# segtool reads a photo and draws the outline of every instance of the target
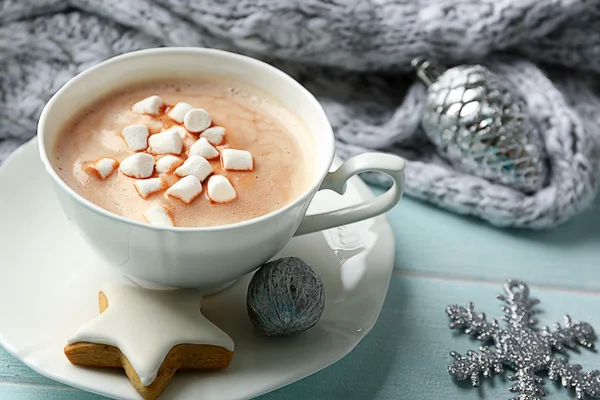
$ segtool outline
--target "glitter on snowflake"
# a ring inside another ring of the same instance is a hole
[[[574,387],[578,399],[583,399],[587,395],[600,398],[600,371],[596,370],[582,374],[580,365],[569,365],[566,358],[554,358],[553,350],[563,353],[569,348],[573,349],[581,345],[591,350],[596,337],[592,326],[587,323],[573,323],[570,317],[566,315],[564,326],[556,324],[553,331],[546,327],[539,331],[534,328],[537,322],[533,317],[535,312],[533,308],[540,301],[529,298],[529,287],[523,282],[511,280],[504,284],[506,295],[496,296],[505,303],[503,310],[506,314],[503,318],[507,325],[505,329],[501,328],[497,320],[487,321],[484,313],[475,314],[473,302],[466,308],[456,305],[451,305],[445,310],[452,321],[450,325],[450,329],[463,329],[468,334],[477,335],[477,339],[485,343],[493,342],[495,349],[480,347],[480,353],[470,351],[464,356],[455,352],[450,353],[455,360],[447,369],[454,379],[463,380],[470,379],[474,387],[478,386],[480,373],[486,378],[495,373],[502,373],[505,366],[516,371],[514,376],[509,376],[509,380],[516,382],[509,390],[520,395],[511,400],[540,400],[547,393],[540,387],[545,382],[535,374],[546,369],[551,380],[560,380],[563,387]]]

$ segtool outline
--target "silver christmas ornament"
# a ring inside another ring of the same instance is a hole
[[[543,185],[546,177],[545,154],[542,142],[524,110],[525,106],[523,102],[514,96],[500,78],[485,67],[478,65],[466,65],[454,67],[442,72],[442,68],[432,61],[421,59],[415,59],[412,64],[417,70],[417,74],[428,86],[428,95],[423,111],[422,128],[437,147],[439,152],[455,169],[528,193],[538,191]]]
[[[497,320],[487,321],[484,313],[475,314],[473,302],[466,308],[456,305],[451,305],[445,309],[451,320],[450,329],[463,329],[466,333],[474,335],[483,342],[492,342],[496,348],[480,347],[480,353],[470,351],[464,356],[455,352],[450,353],[455,360],[447,369],[455,379],[462,380],[470,379],[474,387],[479,385],[479,374],[489,378],[494,373],[502,373],[504,366],[513,369],[516,373],[508,379],[515,382],[509,390],[520,395],[511,400],[539,400],[546,394],[540,386],[545,382],[535,374],[546,369],[551,380],[560,380],[563,386],[574,388],[578,399],[582,399],[587,395],[600,398],[600,371],[596,370],[582,374],[580,365],[569,365],[566,358],[555,358],[552,350],[564,353],[567,348],[575,348],[579,345],[591,349],[596,338],[593,327],[586,323],[575,323],[566,315],[564,326],[556,324],[553,331],[546,327],[538,331],[533,328],[537,323],[533,318],[535,311],[531,309],[540,301],[529,298],[529,289],[525,283],[518,281],[508,281],[504,286],[506,294],[497,297],[507,304],[502,307],[506,314],[503,319],[508,327],[502,329]]]

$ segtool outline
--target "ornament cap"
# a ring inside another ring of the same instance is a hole
[[[425,84],[430,85],[437,80],[444,70],[444,68],[436,61],[428,59],[424,57],[418,57],[412,60],[411,64],[417,71],[417,75]]]

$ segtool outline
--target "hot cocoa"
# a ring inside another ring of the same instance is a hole
[[[108,95],[93,104],[65,125],[54,150],[52,161],[60,177],[80,195],[104,209],[133,220],[169,226],[168,218],[175,227],[203,227],[230,224],[258,217],[281,208],[302,194],[315,179],[311,156],[314,152],[311,136],[302,122],[291,112],[271,98],[249,86],[215,79],[203,81],[170,81],[141,84]]]

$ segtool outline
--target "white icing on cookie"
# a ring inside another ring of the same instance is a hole
[[[230,351],[234,351],[234,342],[230,337],[202,315],[200,309],[202,297],[197,290],[163,290],[147,289],[126,285],[110,284],[100,288],[108,300],[108,309],[84,325],[68,340],[69,345],[80,341],[116,346],[125,355],[140,378],[143,385],[148,387],[155,379],[159,369],[171,349],[178,344],[199,344],[219,346]]]

